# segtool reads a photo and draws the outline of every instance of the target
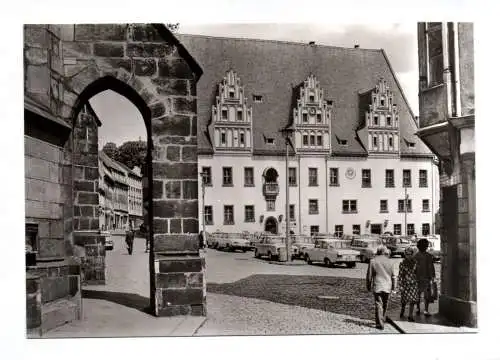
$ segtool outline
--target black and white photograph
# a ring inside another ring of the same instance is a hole
[[[476,244],[476,87],[476,23],[473,19],[439,16],[408,19],[379,18],[377,22],[356,21],[243,21],[188,21],[157,15],[132,21],[50,21],[22,22],[22,63],[23,119],[22,132],[24,213],[19,213],[25,233],[24,282],[18,301],[22,302],[25,343],[93,339],[132,341],[142,338],[173,339],[189,338],[192,347],[202,340],[267,339],[289,338],[287,344],[280,344],[275,355],[261,349],[261,356],[284,357],[279,348],[293,347],[295,337],[302,344],[321,335],[337,346],[349,336],[373,349],[379,341],[396,344],[403,338],[414,346],[391,354],[419,351],[445,334],[459,341],[480,334],[483,319],[478,250]],[[422,358],[441,359],[438,354],[422,352]],[[315,351],[301,346],[305,356],[315,357]],[[22,164],[18,153],[11,162]]]

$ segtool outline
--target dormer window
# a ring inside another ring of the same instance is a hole
[[[373,147],[377,147],[378,145],[378,139],[375,135],[373,138]]]
[[[322,135],[318,135],[317,138],[317,145],[319,146],[323,146],[322,137]]]
[[[333,102],[334,101],[330,100],[325,101],[328,103],[326,104],[330,106],[333,105]]]
[[[316,116],[316,119],[318,123],[321,123],[322,119],[322,117],[320,113],[319,112]]]
[[[308,139],[308,135],[303,135],[303,146],[308,146],[309,142],[308,141],[309,137]]]
[[[242,131],[242,133],[240,133],[240,144],[243,144],[244,146],[245,142],[245,135]]]
[[[379,123],[378,115],[375,115],[373,118],[373,123],[374,125],[378,125]]]
[[[314,95],[310,95],[309,98],[309,102],[314,102]]]
[[[387,116],[386,118],[387,124],[387,126],[392,126],[391,121],[391,116]]]
[[[389,147],[393,147],[393,138],[391,137],[388,138],[389,143]]]
[[[234,99],[235,95],[234,90],[230,90],[229,93],[229,97],[230,99]]]
[[[347,140],[342,140],[344,139],[340,140],[339,141],[340,145],[345,146],[347,146]]]
[[[271,145],[273,145],[275,143],[275,139],[274,138],[266,137],[265,138],[265,143]]]
[[[381,106],[385,106],[385,98],[382,97],[380,100],[380,102]]]
[[[302,119],[303,123],[307,123],[308,121],[308,115],[307,113],[303,113],[302,115]]]
[[[221,145],[225,145],[226,143],[226,136],[225,132],[221,132]]]
[[[415,148],[415,143],[413,142],[408,142],[408,146],[410,149]]]
[[[315,145],[315,137],[314,135],[310,135],[310,145],[313,146]]]
[[[261,95],[255,95],[254,93],[253,97],[253,101],[257,103],[262,103],[263,101],[263,99]]]
[[[243,114],[242,110],[238,110],[237,113],[237,119],[238,121],[242,121],[243,119]]]
[[[228,111],[226,110],[222,110],[221,115],[222,120],[227,120],[228,118]]]

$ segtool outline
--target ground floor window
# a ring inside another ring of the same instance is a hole
[[[342,237],[343,235],[343,225],[335,225],[335,229],[334,236],[337,237]]]
[[[430,224],[428,223],[424,223],[422,224],[422,228],[421,232],[423,236],[429,235],[430,233]]]
[[[361,227],[360,224],[354,224],[356,225],[352,225],[352,234],[355,235],[360,235],[360,231]]]
[[[204,209],[204,220],[206,225],[213,225],[213,210],[212,206],[205,206]]]
[[[310,232],[311,236],[313,236],[319,233],[319,226],[317,225],[311,225],[310,228]]]
[[[414,235],[415,233],[415,231],[414,224],[407,224],[407,235]]]
[[[255,215],[254,206],[252,205],[246,205],[245,208],[245,222],[255,222]]]
[[[401,235],[401,224],[394,224],[393,226],[394,232],[393,230],[394,234],[395,235]]]
[[[225,205],[224,208],[224,224],[227,225],[233,225],[234,223],[234,209],[233,205]]]

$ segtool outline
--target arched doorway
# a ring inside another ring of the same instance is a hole
[[[80,181],[81,190],[73,192],[73,211],[68,214],[68,220],[72,220],[72,246],[82,248],[104,242],[99,233],[98,193],[94,186],[98,179],[96,147],[88,147],[89,137],[86,126],[78,123],[77,118],[83,106],[95,95],[110,89],[126,98],[135,105],[143,117],[147,134],[147,153],[144,188],[144,222],[152,248],[149,258],[150,299],[150,311],[158,316],[183,315],[206,315],[206,300],[203,295],[204,281],[195,284],[197,296],[191,298],[189,305],[181,301],[186,292],[193,289],[173,289],[164,279],[174,261],[177,272],[188,272],[193,268],[199,268],[203,277],[204,263],[199,257],[198,240],[199,226],[193,215],[198,213],[197,197],[170,198],[164,191],[166,183],[173,181],[181,182],[183,186],[196,187],[198,179],[197,158],[184,149],[196,148],[197,142],[196,113],[196,83],[202,72],[198,64],[165,26],[153,24],[93,25],[71,25],[66,28],[61,52],[69,58],[61,61],[64,84],[58,90],[64,90],[63,105],[60,113],[66,121],[73,124],[72,151],[71,162],[75,170],[73,181]],[[187,255],[188,260],[167,260],[161,255],[180,252]],[[181,231],[173,231],[173,219],[182,223]],[[178,153],[166,155],[166,148],[173,144]],[[100,266],[105,267],[105,256]]]
[[[265,221],[265,226],[264,231],[269,232],[273,234],[277,234],[278,232],[278,224],[277,219],[271,216],[272,217],[268,217]]]

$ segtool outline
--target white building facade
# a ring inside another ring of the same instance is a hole
[[[391,232],[395,234],[431,234],[435,232],[435,218],[439,202],[438,172],[435,157],[416,135],[417,123],[383,50],[351,49],[273,41],[181,35],[181,40],[205,70],[197,86],[198,126],[198,169],[202,179],[199,183],[199,224],[209,232],[251,232],[268,231],[284,235],[286,220],[286,136],[290,141],[288,146],[290,229],[294,234],[328,233],[337,235]]]

